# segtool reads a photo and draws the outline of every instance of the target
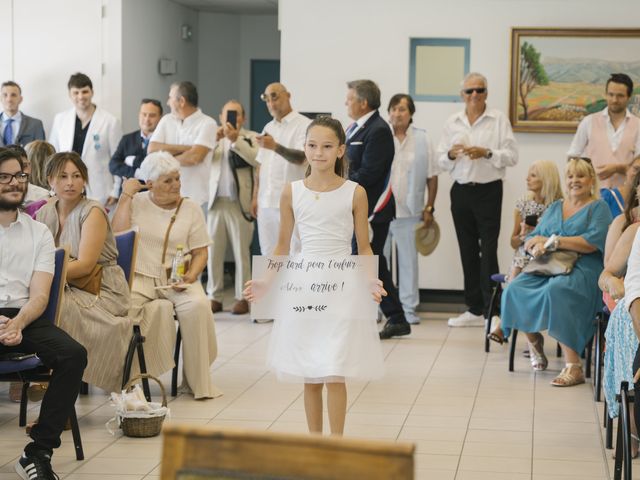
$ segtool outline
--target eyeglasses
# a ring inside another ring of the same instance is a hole
[[[487,90],[486,87],[482,87],[484,88],[472,88],[464,89],[463,91],[466,95],[470,95],[474,93],[474,92],[478,94],[482,94],[486,93]]]
[[[260,99],[264,102],[272,101],[276,101],[279,97],[281,92],[273,92],[269,94],[265,93],[264,93],[260,95]]]
[[[15,178],[18,183],[25,183],[29,180],[29,175],[25,173],[21,172],[16,174],[0,173],[0,184],[10,184],[14,178]]]

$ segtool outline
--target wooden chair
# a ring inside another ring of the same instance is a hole
[[[22,388],[19,418],[19,427],[26,427],[27,396],[27,390],[31,382],[48,382],[51,378],[51,371],[42,363],[37,356],[19,361],[12,360],[0,361],[0,381],[7,382],[22,382]],[[55,253],[55,270],[48,303],[43,316],[56,325],[59,325],[60,311],[64,290],[68,260],[68,252],[63,248],[58,248]],[[70,412],[70,422],[77,460],[84,460],[83,449],[75,407]]]
[[[164,436],[161,475],[161,480],[231,478],[259,480],[276,478],[325,480],[330,479],[408,480],[414,479],[414,454],[415,448],[414,444],[351,439],[336,437],[227,429],[171,424],[163,429]]]
[[[134,275],[138,241],[138,234],[137,230],[131,229],[114,235],[118,252],[117,264],[123,269],[125,277],[131,290]],[[133,332],[125,359],[123,373],[122,386],[126,385],[129,380],[133,363],[134,355],[137,354],[140,369],[140,373],[147,374],[143,345],[146,338],[141,334],[140,325],[133,325]],[[151,398],[149,384],[147,378],[142,378],[143,393],[149,402]]]

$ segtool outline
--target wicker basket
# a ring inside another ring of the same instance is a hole
[[[157,436],[161,430],[165,415],[142,418],[121,418],[121,428],[125,436],[132,437],[148,437]],[[131,378],[124,388],[127,391],[132,388],[136,380],[147,378],[154,380],[160,387],[162,395],[162,407],[167,407],[167,399],[164,387],[160,381],[155,377],[149,374],[141,374]]]

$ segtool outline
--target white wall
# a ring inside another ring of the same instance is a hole
[[[311,111],[331,111],[347,125],[348,120],[343,103],[346,91],[345,81],[358,78],[371,78],[381,87],[384,114],[389,98],[395,93],[408,91],[409,38],[417,37],[471,38],[471,70],[484,73],[489,79],[489,105],[507,112],[509,88],[510,30],[512,26],[613,27],[636,27],[640,12],[640,3],[632,0],[620,0],[605,7],[601,0],[462,0],[445,2],[433,0],[354,0],[347,2],[340,0],[280,0],[279,8],[282,43],[281,54],[281,78],[293,93],[297,109]],[[571,138],[569,134],[516,134],[520,149],[520,163],[508,170],[504,193],[499,255],[502,270],[506,270],[511,261],[512,251],[509,246],[509,237],[513,224],[513,210],[516,198],[524,192],[527,168],[536,159],[553,159],[562,167]],[[447,174],[440,176],[440,188],[436,204],[436,218],[441,227],[442,236],[439,247],[432,256],[421,259],[420,288],[462,289],[462,274],[457,243],[449,210],[449,191],[451,182]],[[415,124],[428,130],[434,142],[439,141],[443,122],[452,113],[461,109],[463,104],[418,102]]]
[[[0,18],[4,19],[0,40],[3,50],[0,62],[0,81],[11,79],[21,84],[24,99],[21,109],[28,114],[42,119],[47,132],[51,126],[54,114],[71,106],[67,94],[67,81],[71,74],[80,71],[89,75],[93,82],[95,94],[94,102],[119,116],[120,110],[121,82],[120,72],[121,54],[120,7],[122,0],[0,0]],[[102,19],[102,6],[106,7],[106,17]]]
[[[250,125],[250,68],[252,59],[280,59],[280,37],[277,27],[277,17],[273,15],[241,15],[200,12],[199,17],[198,40],[199,49],[198,56],[198,79],[197,86],[200,94],[202,110],[218,120],[218,115],[224,103],[231,98],[239,100],[247,111],[246,125]]]
[[[198,13],[194,10],[166,0],[129,0],[122,3],[122,83],[123,87],[122,102],[122,119],[124,132],[132,131],[138,128],[137,116],[141,99],[145,97],[156,98],[165,104],[171,83],[182,80],[197,81],[198,59]],[[158,63],[161,57],[177,60],[177,74],[165,76],[159,74]],[[193,28],[193,38],[189,41],[181,40],[181,27],[184,23]]]

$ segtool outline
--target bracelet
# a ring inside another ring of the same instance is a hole
[[[133,195],[132,195],[127,192],[124,191],[120,194],[126,196],[132,199],[133,199]]]

